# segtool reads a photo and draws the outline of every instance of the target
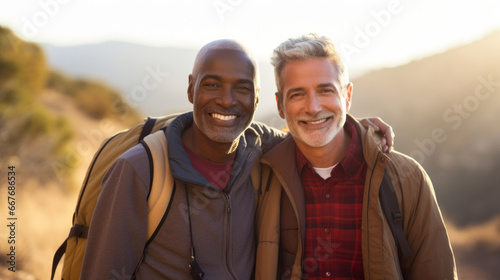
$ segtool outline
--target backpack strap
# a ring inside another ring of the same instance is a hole
[[[406,238],[403,228],[403,217],[399,207],[398,199],[395,192],[394,187],[391,181],[387,172],[385,172],[384,175],[383,180],[380,187],[379,194],[382,209],[389,225],[392,233],[395,239],[396,245],[402,258],[405,259],[411,256],[412,252],[409,244]]]
[[[54,255],[52,268],[51,277],[50,279],[53,280],[54,278],[55,272],[60,261],[62,257],[65,253],[67,245],[67,241],[69,237],[68,237],[60,246],[57,250]]]
[[[144,124],[143,128],[139,137],[139,141],[138,142],[142,141],[145,137],[151,133],[157,120],[158,119],[154,118],[148,117]]]
[[[50,277],[51,280],[54,278],[55,272],[60,261],[65,253],[67,247],[67,243],[68,239],[69,239],[76,236],[78,238],[87,238],[89,228],[85,226],[77,224],[75,224],[70,230],[70,232],[68,236],[65,240],[60,246],[57,250],[54,255],[52,268],[51,279]]]
[[[135,269],[131,279],[135,279],[138,270],[145,257],[148,247],[158,233],[166,218],[172,203],[172,198],[175,193],[175,181],[171,173],[168,158],[166,135],[164,130],[160,130],[152,134],[146,136],[140,143],[145,147],[149,158],[151,170],[157,170],[157,172],[152,171],[150,193],[148,199],[148,211],[147,238],[145,246],[141,257]]]
[[[153,173],[150,194],[148,201],[148,239],[151,238],[169,205],[170,199],[172,194],[174,183],[174,179],[171,173],[168,159],[167,144],[165,132],[162,129],[152,134],[151,134],[144,138],[144,143],[150,148],[152,159],[152,165],[158,172]]]

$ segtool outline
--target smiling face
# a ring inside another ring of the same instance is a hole
[[[188,99],[193,104],[194,126],[195,133],[201,132],[212,141],[220,143],[232,143],[252,122],[258,101],[258,90],[255,69],[248,55],[240,50],[216,49],[207,51],[197,73],[189,76]]]
[[[290,131],[299,147],[310,147],[314,148],[326,146],[332,142],[336,135],[343,131],[346,115],[350,107],[352,88],[351,82],[343,88],[339,76],[338,68],[335,63],[326,58],[311,58],[304,60],[286,62],[280,74],[280,80],[282,92],[278,96],[278,109],[281,117],[286,119]]]

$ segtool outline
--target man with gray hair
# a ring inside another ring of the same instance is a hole
[[[286,120],[291,135],[261,157],[263,181],[269,183],[263,188],[256,216],[256,225],[258,232],[256,279],[323,279],[327,278],[344,279],[456,279],[457,275],[453,253],[430,178],[416,161],[398,152],[384,154],[372,129],[367,129],[347,113],[351,106],[353,87],[341,58],[330,38],[309,34],[284,42],[275,49],[272,57],[277,87],[277,105],[280,116]],[[395,217],[402,225],[403,242],[399,243],[391,233],[390,221],[386,220],[379,190],[387,184],[393,184],[402,217]],[[403,248],[404,243],[410,246]]]

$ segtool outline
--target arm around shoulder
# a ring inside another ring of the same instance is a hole
[[[253,122],[251,126],[257,133],[260,137],[262,145],[262,148],[263,154],[265,153],[271,149],[283,140],[286,134],[282,131],[275,128],[269,126],[263,123],[257,122]]]

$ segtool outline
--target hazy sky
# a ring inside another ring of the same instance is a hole
[[[339,0],[293,1],[247,0],[178,0],[174,1],[146,0],[111,0],[107,1],[59,0],[19,1],[0,0],[0,24],[8,26],[24,39],[39,42],[61,45],[69,45],[116,40],[159,46],[174,46],[198,49],[204,44],[215,39],[230,38],[242,41],[261,58],[269,58],[273,48],[286,39],[310,32],[331,37],[343,52],[349,66],[355,68],[394,65],[441,51],[456,45],[480,38],[495,29],[500,29],[500,0],[459,1],[445,0],[387,0],[373,1]]]

